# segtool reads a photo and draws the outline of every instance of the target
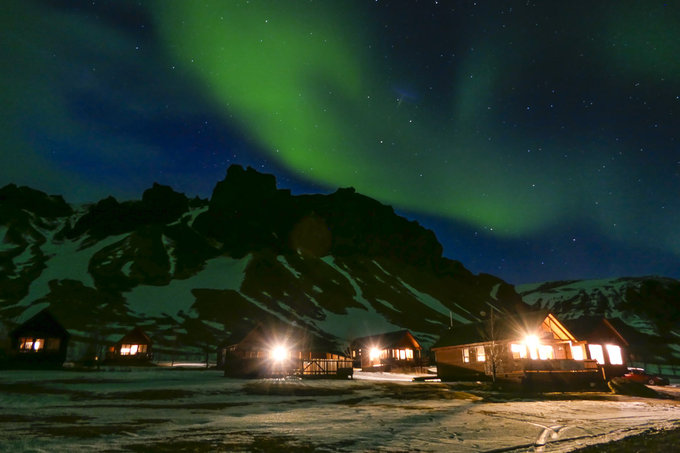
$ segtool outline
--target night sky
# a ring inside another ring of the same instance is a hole
[[[394,207],[397,212],[435,231],[447,257],[460,260],[471,271],[491,273],[516,284],[536,281],[647,275],[680,275],[680,3],[659,1],[273,1],[246,0],[144,1],[21,0],[3,3],[1,60],[0,186],[12,182],[63,196],[71,203],[94,201],[111,194],[120,200],[136,198],[155,181],[192,196],[207,197],[232,162],[276,175],[279,187],[302,193],[328,193],[347,186]]]

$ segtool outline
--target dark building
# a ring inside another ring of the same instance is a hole
[[[623,376],[627,371],[627,352],[629,344],[619,331],[617,330],[609,320],[601,317],[583,317],[563,322],[571,332],[581,340],[585,340],[588,344],[586,350],[588,358],[597,361],[598,365],[602,371],[604,378],[608,380],[614,377]]]
[[[8,360],[9,366],[15,368],[61,368],[65,360],[70,336],[68,332],[46,308],[10,332],[11,348]]]
[[[125,335],[116,343],[107,350],[106,363],[149,364],[152,358],[152,342],[148,335],[139,327],[136,327]]]
[[[493,379],[521,383],[530,389],[561,389],[600,386],[604,383],[595,360],[588,359],[586,342],[578,338],[549,312],[528,312],[514,315],[499,315],[483,322],[457,326],[439,339],[432,348],[435,358],[438,376],[443,380],[462,380]]]
[[[364,371],[395,371],[400,370],[411,371],[422,366],[421,353],[422,347],[413,335],[407,330],[401,330],[353,339],[350,348],[355,367],[359,367]]]
[[[269,325],[259,324],[237,343],[221,347],[218,353],[218,366],[223,366],[225,377],[256,378],[298,376],[305,378],[347,378],[352,376],[352,361],[337,351],[332,343],[297,327],[278,323]]]

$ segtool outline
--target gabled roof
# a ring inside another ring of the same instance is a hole
[[[339,353],[338,349],[333,343],[303,328],[283,323],[259,323],[235,345],[240,349],[245,350],[264,350],[269,349],[279,344],[283,344],[290,349],[298,351],[305,351]]]
[[[408,330],[399,330],[375,335],[357,338],[352,341],[351,346],[352,349],[359,349],[364,348],[379,347],[383,349],[395,349],[409,344],[416,349],[422,349],[419,343],[415,338]]]
[[[15,338],[22,336],[29,336],[50,335],[61,338],[68,338],[71,336],[68,332],[55,318],[48,309],[44,309],[17,327],[11,332],[11,336]]]
[[[152,342],[149,336],[139,327],[135,327],[135,328],[121,338],[115,345],[130,344],[146,344],[150,345]]]
[[[564,323],[568,328],[579,340],[583,340],[594,343],[614,342],[626,346],[630,345],[623,336],[614,326],[610,321],[603,317],[582,317],[580,318],[564,321]]]
[[[431,348],[462,345],[495,341],[510,341],[524,338],[527,334],[534,334],[540,331],[543,325],[551,330],[557,338],[574,341],[576,340],[572,333],[550,313],[546,311],[532,311],[515,314],[499,314],[482,322],[455,326],[441,337]]]

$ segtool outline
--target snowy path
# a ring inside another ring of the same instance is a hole
[[[152,451],[365,451],[386,452],[409,451],[483,451],[567,451],[586,445],[617,439],[659,427],[680,427],[680,401],[668,399],[647,399],[590,393],[588,399],[516,400],[490,403],[494,396],[464,392],[443,384],[369,381],[245,381],[226,379],[215,371],[157,369],[127,372],[44,372],[0,371],[0,451]]]

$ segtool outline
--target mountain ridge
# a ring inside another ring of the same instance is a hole
[[[353,337],[406,328],[416,332],[427,346],[453,320],[454,324],[476,321],[491,303],[500,309],[522,309],[526,307],[511,285],[489,274],[472,275],[460,262],[442,257],[442,248],[432,231],[395,214],[393,209],[346,187],[328,195],[291,195],[290,190],[277,189],[275,178],[241,166],[230,166],[224,180],[217,183],[210,200],[190,199],[168,187],[156,183],[137,200],[118,202],[113,196],[76,209],[61,198],[10,185],[0,190],[0,319],[12,326],[46,306],[73,332],[81,345],[78,355],[90,354],[134,326],[143,326],[156,341],[160,354],[193,351],[209,352],[221,343],[236,340],[260,320],[274,318],[299,325],[342,346]]]

